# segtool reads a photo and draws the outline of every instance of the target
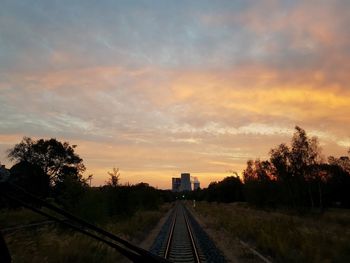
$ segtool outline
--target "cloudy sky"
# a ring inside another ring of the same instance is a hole
[[[172,177],[186,171],[198,177],[203,186],[229,175],[229,169],[241,173],[248,158],[267,158],[269,149],[282,142],[289,142],[295,125],[300,125],[311,135],[318,136],[325,155],[345,155],[350,145],[350,1],[342,0],[294,1],[290,0],[238,1],[169,1],[87,1],[38,1],[0,0],[0,161],[8,166],[12,165],[6,158],[6,150],[26,136],[34,138],[55,138],[79,145],[76,152],[83,158],[88,170],[86,174],[93,173],[95,186],[107,181],[107,172],[114,167],[120,167],[122,182],[147,182],[160,188],[169,188]]]

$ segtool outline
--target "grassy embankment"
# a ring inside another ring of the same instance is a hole
[[[273,211],[264,211],[251,208],[244,204],[223,204],[199,202],[195,210],[195,214],[209,228],[220,233],[225,241],[225,245],[227,249],[239,243],[238,239],[248,242],[252,246],[259,250],[262,254],[270,256],[275,262],[350,262],[350,210],[330,210],[321,215],[308,215],[304,216],[294,215],[287,212]]]
[[[124,258],[113,249],[84,235],[60,227],[50,226],[46,226],[33,230],[23,230],[5,235],[6,242],[13,258],[13,262],[33,263],[38,262],[43,263],[48,262],[52,263],[75,262],[119,262]],[[148,231],[154,227],[162,216],[168,211],[170,205],[163,205],[159,210],[147,211],[138,211],[133,215],[129,217],[111,220],[99,225],[103,228],[111,232],[136,244],[142,240],[148,233]],[[12,225],[28,223],[32,221],[43,220],[43,218],[25,209],[16,211],[0,211],[0,224],[1,228],[7,227]]]

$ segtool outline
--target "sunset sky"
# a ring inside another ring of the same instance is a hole
[[[6,158],[6,151],[26,136],[34,138],[54,138],[78,145],[76,151],[82,157],[87,168],[86,175],[93,173],[93,185],[103,184],[107,179],[107,171],[120,167],[122,183],[136,183],[142,181],[161,188],[171,188],[171,177],[186,171],[199,178],[202,187],[206,187],[209,182],[223,179],[232,170],[241,173],[248,158],[268,158],[269,149],[283,142],[289,143],[295,124],[304,127],[310,136],[318,136],[325,155],[345,156],[350,145],[350,1],[343,0],[293,1],[232,1],[165,1],[86,1],[26,1],[0,0],[0,161],[8,167],[12,165]]]

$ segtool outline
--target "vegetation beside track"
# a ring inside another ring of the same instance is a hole
[[[99,242],[79,233],[77,233],[66,228],[49,225],[37,229],[23,230],[15,232],[5,236],[10,251],[14,262],[32,263],[41,262],[59,263],[68,262],[120,262],[124,257],[120,255],[117,251]],[[120,218],[114,218],[107,222],[100,224],[100,226],[113,233],[136,244],[142,240],[157,223],[162,216],[169,210],[169,204],[165,204],[158,209],[145,211],[140,210],[136,212],[131,216]],[[22,210],[24,219],[27,211]]]
[[[225,204],[219,203],[197,202],[196,208],[193,211],[209,229],[213,229],[219,232],[222,238],[226,240],[228,249],[239,239],[247,242],[263,254],[268,256],[277,262],[350,262],[350,210],[336,209],[329,210],[321,215],[314,215],[310,214],[301,216],[300,214],[292,213],[288,211],[274,210],[267,211],[254,208],[242,203]]]

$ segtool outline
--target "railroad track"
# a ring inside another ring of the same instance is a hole
[[[178,202],[173,210],[154,243],[151,249],[151,252],[163,257],[172,262],[193,262],[197,263],[202,262],[225,262],[224,258],[213,242],[209,238],[182,203]]]

